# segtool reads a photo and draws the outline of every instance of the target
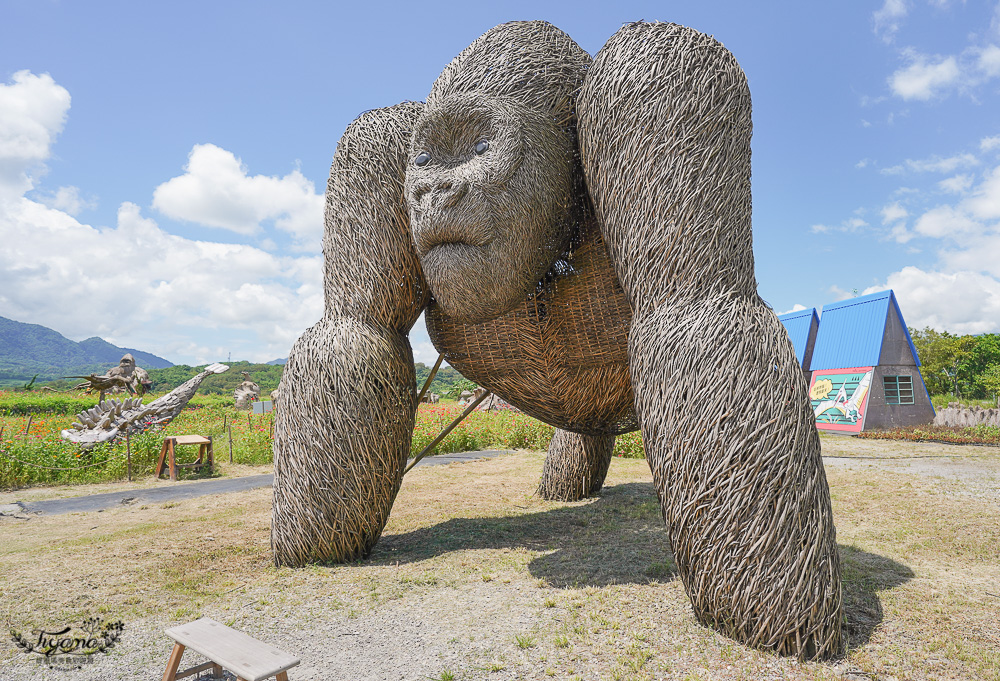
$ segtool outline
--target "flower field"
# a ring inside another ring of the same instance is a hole
[[[76,412],[96,405],[96,396],[0,391],[0,490],[36,485],[105,482],[125,479],[127,472],[126,442],[121,438],[111,446],[102,445],[86,452],[60,438],[59,431],[70,427]],[[272,462],[272,414],[253,415],[233,409],[230,398],[214,395],[196,395],[177,419],[163,427],[131,438],[130,443],[133,478],[153,475],[163,438],[173,435],[198,434],[213,437],[216,461],[229,461],[229,442],[226,425],[231,429],[233,461],[239,464],[267,464]],[[555,428],[516,411],[473,412],[429,453],[434,454],[491,449],[515,449],[546,450]],[[464,409],[455,403],[420,404],[411,445],[411,457],[423,450]],[[641,436],[637,432],[619,436],[616,441],[615,457],[643,458]],[[147,403],[156,397],[151,395],[143,399]]]
[[[980,425],[965,427],[923,425],[917,426],[902,427],[880,431],[868,431],[860,433],[858,437],[866,439],[883,439],[917,441],[930,441],[954,444],[971,444],[1000,446],[1000,428],[988,425]]]

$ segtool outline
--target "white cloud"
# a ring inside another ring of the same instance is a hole
[[[932,172],[949,173],[961,167],[967,167],[979,165],[978,159],[971,154],[961,154],[952,157],[942,158],[935,156],[928,159],[915,161],[907,160],[906,163],[911,170],[918,172]]]
[[[974,271],[959,271],[950,273],[935,271],[926,271],[911,266],[889,275],[884,283],[866,289],[865,293],[872,293],[890,288],[894,290],[906,323],[911,327],[920,328],[929,327],[958,334],[976,334],[1000,331],[1000,280]]]
[[[97,202],[92,198],[85,198],[81,196],[79,188],[72,186],[59,187],[54,193],[39,192],[37,199],[43,204],[51,208],[62,211],[74,216],[78,215],[82,210],[96,208]]]
[[[171,179],[157,187],[154,192],[153,207],[172,218],[251,235],[261,232],[263,221],[273,220],[275,227],[292,235],[302,249],[317,250],[323,227],[324,195],[316,193],[314,184],[296,170],[282,177],[247,174],[247,169],[233,153],[211,144],[193,146],[183,175]]]
[[[38,176],[44,173],[44,161],[49,158],[51,146],[58,134],[62,131],[70,105],[70,95],[66,89],[56,84],[49,74],[35,75],[25,70],[14,73],[10,84],[0,84],[0,199],[10,199],[15,198],[32,189]]]
[[[974,190],[969,198],[965,201],[965,205],[972,215],[983,220],[1000,219],[1000,165],[987,174],[984,181]]]
[[[924,55],[912,54],[910,65],[893,73],[888,80],[893,93],[905,100],[928,100],[937,95],[941,94],[944,90],[957,84],[961,75],[957,60],[954,56],[939,58],[935,61]]]
[[[898,202],[884,206],[881,210],[882,220],[882,224],[886,225],[897,222],[904,219],[910,214]]]
[[[927,159],[908,159],[901,164],[882,169],[880,173],[884,175],[895,175],[902,174],[907,170],[920,173],[927,172],[950,173],[960,168],[977,166],[980,162],[974,155],[966,153],[944,158],[933,156]]]
[[[980,150],[984,152],[988,152],[996,149],[1000,149],[1000,135],[987,137],[980,140]]]
[[[982,225],[971,218],[961,210],[951,206],[943,205],[934,208],[926,212],[918,218],[914,226],[915,231],[921,235],[938,238],[949,237],[954,237],[963,233],[975,233],[981,231]]]
[[[776,314],[779,316],[796,312],[802,311],[808,309],[803,305],[795,303],[792,308],[783,312],[777,312]]]
[[[862,169],[866,167],[873,162],[870,158],[865,158],[855,163],[855,168]]]
[[[885,0],[883,6],[878,10],[873,13],[874,32],[882,38],[885,42],[889,43],[893,41],[895,35],[898,31],[902,20],[906,16],[908,9],[905,0]]]
[[[986,77],[993,77],[1000,76],[1000,47],[991,44],[981,50],[979,54],[977,65]]]
[[[855,297],[858,295],[857,290],[849,291],[842,289],[836,285],[831,285],[828,289],[828,291],[834,299],[835,302],[837,302]]]
[[[868,223],[860,217],[853,217],[845,220],[838,225],[834,226],[830,226],[822,224],[813,224],[810,228],[813,233],[828,233],[833,232],[852,233],[858,231],[860,228],[868,226]]]
[[[80,223],[67,214],[22,197],[0,216],[0,239],[7,245],[0,253],[0,307],[4,316],[44,324],[72,337],[101,336],[126,339],[133,345],[169,356],[170,348],[189,343],[183,333],[210,335],[206,330],[232,329],[247,338],[239,346],[247,358],[263,360],[284,356],[297,336],[322,314],[322,266],[320,257],[280,258],[250,246],[190,240],[162,231],[153,220],[143,217],[137,205],[123,202],[118,212],[117,227],[100,229]],[[219,360],[220,355],[196,357],[197,361]]]
[[[938,182],[938,186],[944,191],[957,194],[964,194],[972,185],[974,179],[972,174],[963,174],[954,176]]]
[[[94,204],[77,187],[35,188],[70,107],[70,94],[49,76],[20,71],[9,84],[0,84],[0,245],[0,315],[27,322],[43,324],[75,339],[98,335],[115,342],[153,352],[172,360],[196,363],[224,359],[230,349],[236,358],[262,361],[286,356],[294,340],[323,314],[322,259],[318,254],[284,258],[251,246],[186,239],[163,230],[134,203],[124,202],[119,208],[115,227],[96,227],[80,222],[72,215]],[[299,239],[317,241],[321,228],[322,199],[298,170],[282,178],[248,177],[232,153],[208,145],[194,149],[188,174],[165,184],[161,202],[165,210],[196,219],[217,210],[216,220],[223,223],[244,202],[255,225],[267,218]],[[178,205],[187,198],[193,205]]]

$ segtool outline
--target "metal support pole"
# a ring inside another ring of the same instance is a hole
[[[414,458],[404,471],[404,475],[410,471],[427,453],[441,441],[491,393],[487,391],[466,407],[464,412],[460,415]]]
[[[443,360],[443,353],[438,355],[439,356],[436,362],[426,380],[417,398],[417,404],[419,405],[424,396],[428,390]]]

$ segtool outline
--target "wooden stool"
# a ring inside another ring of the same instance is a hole
[[[156,470],[156,477],[161,478],[165,468],[169,468],[169,476],[171,481],[177,481],[177,468],[198,468],[207,465],[211,474],[214,461],[211,437],[207,437],[196,435],[182,435],[165,438],[164,440]],[[198,459],[192,464],[177,464],[175,451],[176,445],[195,445],[199,445]]]
[[[223,667],[237,675],[239,681],[261,681],[275,675],[277,681],[288,681],[287,670],[301,662],[299,658],[208,618],[202,618],[191,623],[167,629],[165,633],[175,641],[162,681],[171,681],[193,675],[211,668],[215,676],[221,677]],[[208,658],[210,661],[178,673],[180,661],[186,647]]]

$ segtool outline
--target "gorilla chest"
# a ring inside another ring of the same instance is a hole
[[[451,366],[535,418],[560,428],[588,434],[624,433],[637,429],[628,364],[627,343],[632,311],[615,275],[604,243],[596,229],[592,229],[575,251],[556,266],[552,275],[525,301],[501,317],[479,324],[464,324],[447,317],[433,304],[425,311],[430,340]]]

